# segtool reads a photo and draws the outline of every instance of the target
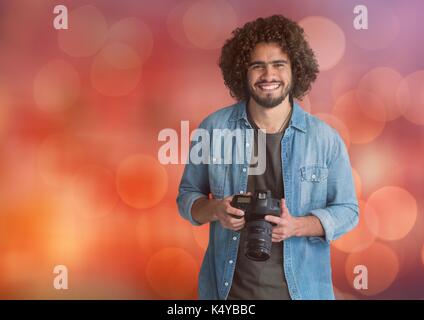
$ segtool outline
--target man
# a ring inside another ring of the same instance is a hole
[[[245,159],[243,163],[223,163],[217,159],[220,155],[215,147],[208,152],[210,163],[200,163],[191,161],[186,165],[180,186],[177,201],[180,214],[194,225],[210,224],[209,244],[199,273],[199,299],[334,299],[331,274],[330,253],[330,241],[335,240],[358,224],[358,207],[348,154],[339,134],[323,122],[304,111],[292,99],[301,98],[307,93],[318,72],[318,66],[312,50],[304,38],[303,30],[294,22],[282,16],[260,18],[234,31],[223,47],[219,64],[226,84],[232,96],[238,100],[237,104],[217,111],[203,121],[199,127],[214,136],[213,131],[218,129],[231,131],[238,130],[242,132]],[[271,257],[265,261],[255,261],[245,257],[243,244],[247,236],[246,223],[243,211],[230,205],[235,194],[253,193],[259,189],[271,191],[274,198],[282,199],[280,216],[266,215],[264,220],[273,223]],[[262,146],[266,156],[265,169],[259,173],[249,164],[256,150],[261,150],[257,129],[266,131],[266,143]],[[241,145],[240,141],[232,149],[233,156]],[[191,148],[202,142],[195,138]]]

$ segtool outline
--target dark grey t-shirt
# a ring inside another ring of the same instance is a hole
[[[272,243],[271,256],[267,261],[254,261],[247,258],[244,252],[244,246],[247,228],[243,228],[240,233],[240,240],[235,271],[231,288],[228,297],[229,300],[236,299],[247,300],[258,299],[262,300],[266,299],[273,300],[289,300],[290,298],[284,273],[283,264],[283,247],[282,242]],[[287,124],[282,133],[266,134],[266,169],[263,175],[249,175],[248,180],[247,191],[254,193],[255,190],[271,190],[273,197],[279,199],[284,198],[284,189],[282,175],[281,150],[281,141]],[[255,133],[255,142],[254,151],[257,155],[257,133]],[[249,118],[250,122],[254,128],[257,128],[253,121]]]

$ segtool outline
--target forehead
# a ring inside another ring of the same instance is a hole
[[[284,60],[288,60],[288,56],[277,43],[270,43],[262,42],[257,44],[251,52],[250,61],[268,61],[279,60],[283,59]]]

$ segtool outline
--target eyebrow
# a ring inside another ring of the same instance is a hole
[[[282,59],[280,60],[276,60],[270,61],[271,64],[280,63],[287,63],[287,60]],[[254,61],[248,64],[250,65],[247,66],[250,66],[258,64],[266,64],[266,62],[264,61]]]

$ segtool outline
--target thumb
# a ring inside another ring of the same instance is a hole
[[[223,202],[230,203],[232,202],[234,195],[229,195],[231,196],[228,196],[222,199]]]

